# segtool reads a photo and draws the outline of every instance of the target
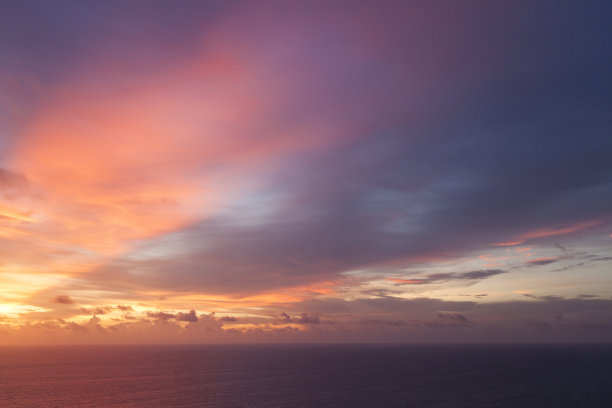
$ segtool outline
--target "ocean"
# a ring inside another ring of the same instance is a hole
[[[549,407],[553,408],[612,407],[612,345],[213,345],[113,346],[0,346],[0,407],[211,407],[416,407],[420,408],[475,407]]]

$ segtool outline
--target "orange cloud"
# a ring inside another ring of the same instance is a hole
[[[278,77],[277,68],[222,29],[213,42],[208,41],[194,52],[150,70],[130,72],[121,62],[100,58],[95,64],[73,68],[81,73],[61,88],[36,88],[45,97],[14,140],[5,163],[18,174],[0,169],[1,181],[12,190],[0,197],[0,236],[10,241],[10,258],[4,254],[0,272],[26,269],[31,284],[23,283],[19,292],[29,296],[49,290],[52,286],[49,280],[34,279],[34,275],[57,269],[86,285],[88,271],[136,248],[141,241],[172,232],[216,214],[242,194],[260,186],[262,180],[287,154],[341,142],[351,122],[326,118],[287,123],[282,114],[302,84],[292,76]],[[246,303],[292,301],[316,294],[333,293],[333,285],[315,284],[296,289],[299,295],[288,293],[269,294],[260,299],[251,299]],[[99,297],[97,288],[89,289],[87,296]]]

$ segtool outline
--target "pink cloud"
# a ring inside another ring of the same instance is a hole
[[[495,246],[514,246],[519,245],[528,240],[530,240],[547,237],[567,234],[592,227],[601,223],[598,219],[590,221],[579,223],[569,226],[539,229],[528,232],[521,235],[515,240],[507,242],[492,244]]]

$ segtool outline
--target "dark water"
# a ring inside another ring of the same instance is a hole
[[[0,347],[0,407],[471,407],[612,407],[612,345],[540,345],[470,346],[309,345],[208,345],[204,346],[89,346],[67,347]]]

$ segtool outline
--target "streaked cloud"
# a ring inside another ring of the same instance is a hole
[[[1,4],[3,66],[0,70],[0,285],[1,342],[32,340],[49,331],[54,342],[329,341],[367,340],[436,341],[453,332],[463,341],[536,341],[555,338],[554,330],[575,341],[593,341],[598,330],[609,337],[605,308],[612,293],[609,275],[612,186],[610,99],[612,60],[603,35],[609,31],[607,4],[570,8],[530,3],[418,4],[392,0],[383,2],[189,3],[179,8],[164,4],[117,4]]]

